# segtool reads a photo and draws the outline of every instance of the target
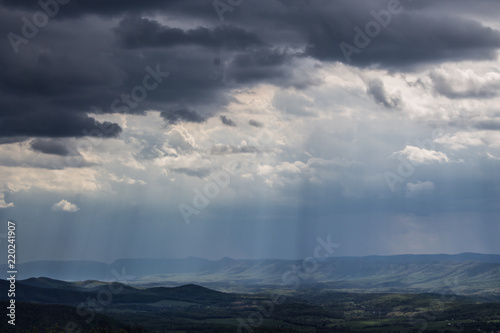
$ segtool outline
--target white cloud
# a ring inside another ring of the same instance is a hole
[[[25,167],[24,168],[14,167],[8,167],[0,166],[0,184],[3,184],[10,191],[14,192],[27,191],[36,188],[52,192],[59,191],[77,192],[82,191],[96,191],[102,189],[106,179],[103,177],[102,181],[98,179],[99,171],[95,169],[87,168],[68,168],[61,170],[55,170]]]
[[[419,181],[416,183],[408,183],[407,186],[407,194],[411,194],[416,192],[433,190],[435,187],[433,182],[429,181],[421,182],[423,181]]]
[[[73,204],[64,199],[57,203],[56,203],[52,206],[52,210],[55,211],[75,212],[79,210],[80,208],[75,204]]]
[[[0,193],[0,209],[3,208],[13,207],[14,205],[14,203],[6,203],[5,199],[5,195],[4,193]]]
[[[109,179],[115,182],[128,184],[129,185],[138,184],[142,185],[146,185],[146,182],[140,179],[135,179],[125,176],[121,177],[121,178],[115,175],[116,174],[109,173]]]
[[[493,155],[488,152],[487,153],[487,157],[490,159],[496,160],[500,160],[500,157],[497,157]]]
[[[487,146],[496,148],[500,148],[500,133],[493,131],[483,131],[469,132],[461,131],[463,132],[458,132],[452,135],[450,134],[445,135],[435,140],[435,142],[449,146],[451,149],[456,150],[462,149],[473,146]]]
[[[435,162],[440,163],[446,163],[450,161],[446,154],[441,152],[407,145],[403,150],[394,153],[393,155],[401,155],[407,157],[409,161],[418,164],[430,164]]]
[[[500,87],[500,73],[496,72],[489,72],[479,74],[470,69],[463,70],[458,68],[447,67],[446,69],[442,68],[434,70],[429,73],[433,83],[435,91],[442,95],[451,98],[487,97],[492,97],[498,94],[498,90]]]

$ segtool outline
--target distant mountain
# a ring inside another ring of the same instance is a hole
[[[32,277],[49,277],[54,279],[71,281],[75,281],[91,279],[96,279],[111,280],[112,276],[109,265],[104,263],[93,261],[35,261],[16,265],[18,273],[17,278],[20,279],[26,279]],[[0,266],[4,271],[4,272],[8,270],[6,264]]]
[[[419,255],[407,254],[402,255],[380,256],[375,255],[371,256],[353,257],[335,257],[336,260],[358,261],[379,262],[402,262],[406,263],[421,262],[433,262],[454,261],[458,262],[469,261],[475,261],[485,263],[500,263],[500,255],[494,254],[465,253],[464,253],[452,255],[446,254],[423,254]]]
[[[258,260],[225,258],[215,261],[197,258],[177,259],[122,259],[109,264],[93,262],[34,262],[18,265],[18,279],[28,279],[22,282],[27,286],[73,290],[80,288],[91,290],[101,287],[103,282],[94,281],[116,281],[142,287],[177,286],[183,284],[200,284],[208,287],[225,290],[234,290],[267,286],[294,288],[318,285],[339,290],[347,290],[393,292],[439,292],[445,289],[451,289],[454,293],[473,294],[487,293],[500,295],[500,255],[491,255],[470,253],[453,255],[440,254],[434,255],[408,255],[353,257],[333,257],[303,269],[304,261],[274,259]],[[83,281],[76,284],[50,280]],[[47,277],[32,281],[31,277]],[[7,270],[4,264],[0,269]]]
[[[192,284],[174,287],[135,288],[130,286],[117,283],[109,283],[98,281],[72,282],[60,281],[44,278],[32,278],[25,280],[16,281],[16,302],[31,302],[49,304],[62,304],[75,306],[89,299],[95,298],[97,294],[101,293],[111,295],[113,301],[120,303],[152,303],[167,300],[175,300],[203,304],[207,302],[228,301],[232,299],[231,295],[220,292]],[[5,280],[0,280],[0,289],[9,290],[9,282]],[[8,300],[8,294],[0,294],[0,301]]]

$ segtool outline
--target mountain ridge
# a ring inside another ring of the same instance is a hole
[[[185,284],[195,284],[220,290],[257,290],[264,286],[290,287],[291,281],[302,287],[320,284],[328,288],[339,290],[347,290],[393,292],[434,292],[439,289],[452,288],[454,293],[471,294],[487,293],[492,294],[500,294],[500,255],[490,255],[471,253],[455,255],[409,255],[354,257],[331,257],[304,268],[305,261],[273,259],[260,260],[223,258],[217,261],[198,258],[176,259],[122,259],[111,264],[99,264],[92,266],[86,261],[81,268],[77,262],[49,262],[46,266],[41,262],[18,264],[18,280],[26,280],[29,286],[32,277],[46,277],[36,283],[44,283],[45,288],[54,284],[58,289],[71,288],[67,286],[49,279],[78,282],[87,289],[100,288],[102,281],[119,282],[142,288],[179,286]]]

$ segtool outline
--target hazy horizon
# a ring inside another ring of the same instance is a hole
[[[58,262],[73,261],[77,262],[80,261],[102,263],[107,264],[111,264],[121,260],[178,260],[199,259],[216,262],[224,259],[241,260],[252,260],[256,261],[263,260],[274,260],[297,261],[303,260],[307,258],[302,258],[252,258],[236,258],[227,256],[216,258],[208,258],[193,256],[187,257],[138,257],[118,258],[111,261],[103,261],[98,259],[91,259],[81,260],[77,259],[59,260],[46,260],[24,261],[17,262],[19,264],[23,264],[35,262],[52,261]],[[500,256],[500,253],[487,253],[465,252],[460,253],[418,253],[414,254],[406,253],[386,255],[375,254],[360,256],[338,256],[334,254],[328,257],[328,259],[336,260],[334,258],[355,258],[378,257],[412,256],[439,256],[443,255],[448,256],[455,256],[471,254],[475,255],[494,256]],[[1,264],[6,264],[3,261]]]
[[[121,258],[175,257],[304,259],[312,256],[320,241],[338,244],[331,256],[348,256],[448,253],[500,253],[500,61],[500,4],[492,0],[388,1],[233,1],[221,7],[218,1],[158,1],[52,2],[57,8],[30,1],[9,0],[1,2],[0,83],[0,222],[4,227],[9,219],[16,220],[17,262],[48,260],[98,260],[109,263]],[[4,247],[6,228],[1,227],[0,244]]]

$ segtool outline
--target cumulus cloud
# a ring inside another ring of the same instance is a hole
[[[142,181],[144,180],[129,178],[131,177],[122,176],[124,177],[118,177],[114,174],[111,174],[111,172],[108,176],[110,180],[111,180],[118,183],[124,183],[129,185],[138,184],[142,185],[146,185],[146,182]]]
[[[0,208],[4,208],[13,207],[14,205],[14,203],[7,203],[5,200],[5,194],[1,192],[0,193]]]
[[[57,203],[56,203],[52,206],[52,210],[55,211],[72,212],[70,213],[77,212],[80,208],[75,204],[73,204],[64,199]]]
[[[497,96],[500,88],[500,72],[488,72],[484,74],[479,74],[470,69],[465,70],[457,68],[442,68],[431,71],[430,75],[433,85],[434,92],[452,99],[463,98],[489,98]]]
[[[444,163],[448,163],[450,161],[448,157],[445,153],[437,151],[431,150],[426,149],[408,145],[402,150],[394,153],[393,156],[398,155],[406,157],[409,161],[418,164]]]
[[[468,132],[462,131],[452,134],[447,134],[440,137],[435,140],[435,142],[441,144],[449,146],[450,149],[457,150],[464,149],[468,147],[475,146],[480,146],[492,144],[498,143],[498,139],[500,138],[500,134],[494,133],[488,133],[484,131],[472,132]]]

